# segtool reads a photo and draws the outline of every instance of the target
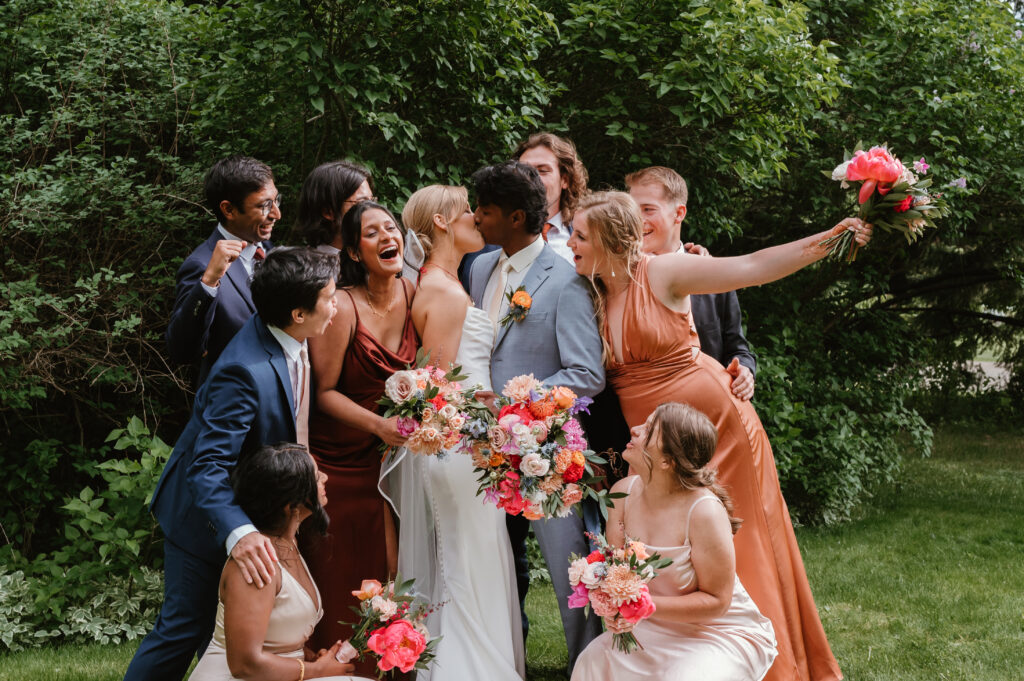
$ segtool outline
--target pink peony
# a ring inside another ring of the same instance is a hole
[[[580,583],[576,585],[573,591],[568,598],[568,608],[581,608],[586,606],[589,602],[589,592],[586,586]]]
[[[395,667],[406,673],[411,672],[419,658],[426,648],[426,638],[419,632],[406,620],[398,620],[391,624],[374,631],[367,642],[367,647],[381,657],[377,667],[383,671],[388,671]]]
[[[879,195],[885,195],[891,190],[892,186],[903,175],[904,167],[900,161],[891,155],[887,148],[876,146],[866,152],[860,151],[856,152],[846,168],[846,179],[853,181],[863,180],[858,199],[860,203],[865,203],[877,187]]]
[[[399,435],[403,437],[407,437],[415,431],[418,425],[415,419],[406,417],[399,417],[397,424],[397,430]]]
[[[590,602],[595,614],[601,617],[612,617],[619,613],[619,608],[617,608],[612,597],[598,589],[596,589],[590,592]]]
[[[646,584],[641,587],[639,596],[633,601],[624,604],[620,606],[619,611],[620,616],[629,622],[634,624],[651,616],[657,610],[650,594]]]
[[[582,501],[583,495],[579,486],[573,483],[567,485],[563,491],[561,496],[562,504],[567,507],[578,503]]]

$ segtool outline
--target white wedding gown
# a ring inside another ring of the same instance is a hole
[[[432,636],[441,636],[436,655],[428,670],[417,672],[417,681],[431,680],[442,681],[519,681],[525,677],[525,657],[512,553],[503,512],[476,494],[478,483],[469,455],[450,451],[444,458],[415,455],[403,449],[381,469],[381,490],[399,516],[399,571],[402,579],[416,578],[416,591],[433,603],[445,603],[427,622]],[[467,311],[455,364],[461,365],[467,387],[480,383],[490,391],[490,355],[493,343],[493,327],[486,313],[472,305]]]

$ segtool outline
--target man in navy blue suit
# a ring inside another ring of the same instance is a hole
[[[205,181],[205,192],[207,204],[219,221],[212,235],[185,259],[178,271],[174,307],[166,334],[170,358],[176,363],[193,366],[196,371],[196,387],[200,386],[226,345],[255,312],[250,290],[254,262],[261,260],[272,247],[270,239],[275,222],[280,219],[280,196],[274,184],[272,170],[266,165],[250,157],[232,156],[219,161],[208,171]]]
[[[242,327],[221,354],[198,393],[191,418],[177,442],[154,493],[151,508],[165,534],[165,597],[153,630],[145,637],[125,675],[126,681],[181,680],[194,656],[202,654],[214,630],[219,578],[228,556],[249,582],[261,587],[271,583],[277,558],[270,540],[256,531],[246,514],[234,501],[229,477],[238,460],[265,444],[291,442],[308,443],[309,369],[306,338],[321,335],[336,313],[334,293],[338,267],[338,258],[306,248],[277,248],[256,269],[251,291],[257,314]]]

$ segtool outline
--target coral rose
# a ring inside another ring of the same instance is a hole
[[[424,636],[419,632],[406,620],[398,620],[385,628],[383,627],[374,631],[367,642],[367,647],[381,658],[377,666],[383,671],[388,671],[397,666],[402,672],[411,672],[419,658],[426,648],[426,641]]]
[[[629,541],[626,547],[626,556],[635,556],[640,561],[645,561],[649,556],[646,547],[642,542],[636,541]]]
[[[356,596],[360,601],[364,601],[379,595],[383,592],[382,584],[377,580],[362,580],[360,588],[358,591],[351,591],[352,595]]]
[[[528,425],[532,422],[533,418],[528,407],[524,404],[517,403],[502,407],[498,415],[498,421],[502,426],[511,427],[516,424],[520,423]]]
[[[568,409],[572,407],[577,397],[573,391],[563,386],[555,386],[550,392],[549,397],[555,404],[558,407],[562,409]]]
[[[562,492],[561,499],[562,503],[567,507],[574,505],[582,501],[583,495],[579,486],[575,484],[568,484]]]
[[[847,167],[845,175],[847,180],[858,181],[863,181],[858,197],[859,203],[865,203],[877,187],[879,195],[885,195],[891,190],[893,183],[897,182],[903,174],[905,166],[884,147],[874,146],[868,152],[860,151],[856,152]]]

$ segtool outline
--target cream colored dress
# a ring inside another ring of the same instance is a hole
[[[290,658],[303,659],[303,647],[316,625],[323,616],[319,591],[313,581],[316,603],[292,574],[279,563],[282,575],[281,587],[275,598],[274,606],[270,615],[263,647],[264,651]],[[230,672],[226,656],[224,622],[224,601],[218,601],[215,630],[210,644],[190,676],[188,681],[237,681]],[[364,677],[332,676],[319,678],[334,681],[355,681]],[[295,679],[299,673],[297,663]],[[303,568],[308,571],[303,560]]]
[[[737,577],[734,582],[732,601],[726,613],[712,620],[699,623],[684,623],[661,620],[657,613],[634,626],[633,633],[644,649],[627,654],[613,648],[611,632],[606,632],[592,642],[580,656],[572,674],[572,681],[627,681],[657,679],[661,681],[761,681],[776,657],[776,641],[771,622],[760,613]],[[650,551],[672,560],[673,564],[662,570],[648,585],[652,596],[680,596],[697,590],[696,575],[691,559],[691,548],[688,541],[689,519],[694,506],[706,500],[721,503],[711,494],[701,497],[691,506],[686,519],[686,539],[683,546],[671,547],[647,546]],[[623,514],[628,517],[629,505],[627,499]],[[629,490],[637,480],[635,475]]]

